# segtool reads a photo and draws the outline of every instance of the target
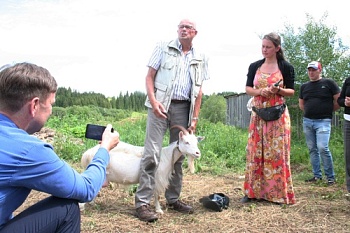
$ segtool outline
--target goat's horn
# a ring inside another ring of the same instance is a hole
[[[183,133],[187,134],[190,133],[186,130],[188,129],[186,129],[182,126],[178,125],[175,125],[171,127],[171,129],[176,128],[180,129]]]

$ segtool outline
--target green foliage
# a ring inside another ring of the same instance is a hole
[[[61,158],[67,161],[80,162],[81,156],[83,152],[94,145],[90,142],[85,145],[83,140],[77,138],[72,136],[71,134],[58,133],[55,137],[55,140],[53,145],[56,152]],[[83,137],[82,135],[81,138]]]
[[[334,26],[327,26],[325,23],[328,16],[326,12],[319,21],[315,21],[310,15],[306,14],[307,21],[305,25],[297,30],[290,24],[285,24],[285,29],[279,32],[283,40],[282,46],[286,59],[294,65],[296,75],[295,86],[295,92],[294,96],[286,98],[286,100],[289,110],[293,127],[293,139],[299,139],[303,138],[302,125],[302,112],[298,106],[300,86],[309,80],[306,67],[309,62],[315,60],[320,61],[323,67],[322,74],[323,77],[332,78],[341,86],[344,79],[350,75],[350,64],[349,47],[344,45],[341,38],[337,37],[337,28]]]
[[[214,94],[209,96],[209,97],[201,107],[200,118],[203,118],[208,120],[213,123],[219,123],[217,122],[225,123],[226,121],[226,110],[227,106],[226,105],[226,101],[224,97],[220,95],[216,95]]]
[[[120,134],[120,140],[131,144],[139,146],[143,146],[144,145],[146,126],[146,115],[141,115],[137,118],[125,119],[119,122],[116,122],[114,128],[116,128]]]
[[[196,135],[206,137],[199,145],[202,154],[200,159],[195,160],[196,172],[205,172],[215,174],[223,174],[229,171],[240,174],[244,174],[246,158],[246,146],[248,134],[247,129],[241,129],[226,125],[220,122],[214,124],[208,120],[203,119],[198,122]],[[53,115],[46,126],[57,131],[53,145],[56,152],[61,158],[75,163],[80,161],[81,156],[84,151],[97,144],[97,141],[84,138],[85,128],[88,119],[85,112],[76,111],[75,115],[67,114],[60,114],[63,112],[69,112],[69,110],[64,111],[58,107],[57,115]],[[111,123],[116,130],[120,133],[121,140],[134,145],[143,146],[144,144],[147,114],[134,112],[122,119],[114,120],[108,120],[109,116],[99,118],[99,122],[93,122],[104,124]],[[292,138],[291,149],[291,160],[292,168],[297,168],[298,173],[293,171],[293,178],[305,180],[304,179],[312,175],[308,151],[305,142],[304,137],[297,139]],[[334,161],[334,165],[338,183],[344,183],[344,168],[343,139],[341,130],[333,130],[331,135],[330,148],[332,152]],[[168,133],[163,142],[166,146],[169,139]],[[91,106],[91,110],[97,107]],[[186,167],[187,163],[183,165]]]
[[[307,64],[312,60],[321,61],[323,68],[322,72],[324,77],[328,77],[332,78],[340,85],[341,85],[345,77],[348,77],[350,73],[350,59],[348,51],[349,47],[344,45],[341,38],[337,37],[336,26],[330,27],[325,24],[328,15],[325,13],[319,21],[315,21],[310,15],[306,14],[307,22],[304,27],[299,27],[297,32],[292,25],[285,25],[285,29],[280,34],[283,39],[283,45],[285,56],[293,65],[295,69],[297,80],[296,84],[299,85],[309,80],[306,70]]]
[[[198,125],[196,131],[198,135],[205,136],[205,140],[202,142],[200,144],[202,155],[201,159],[200,159],[202,166],[200,170],[206,170],[208,169],[215,173],[219,173],[223,170],[228,169],[238,172],[242,172],[245,167],[245,160],[247,136],[247,131],[237,128],[230,126],[225,125],[220,122],[215,124],[207,120],[201,120]]]

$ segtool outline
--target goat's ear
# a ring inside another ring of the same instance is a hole
[[[181,140],[184,134],[181,130],[179,133],[179,137]]]
[[[204,140],[206,138],[203,136],[197,136],[197,141],[200,142]]]

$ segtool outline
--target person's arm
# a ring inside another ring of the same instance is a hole
[[[19,164],[18,174],[11,182],[14,186],[23,187],[47,193],[57,197],[75,199],[81,202],[90,202],[96,196],[101,188],[106,176],[106,167],[109,161],[109,156],[108,151],[104,148],[100,148],[95,155],[93,160],[84,172],[80,174],[64,161],[59,158],[48,144],[42,144],[40,145],[36,145],[31,148],[31,151],[25,155],[32,160],[28,161],[24,161]]]
[[[250,95],[251,96],[257,96],[262,95],[262,90],[264,89],[256,89],[250,86],[246,86],[246,94]]]
[[[202,69],[201,85],[198,91],[198,93],[195,99],[195,103],[194,103],[192,115],[189,120],[191,121],[189,125],[188,130],[193,130],[191,131],[195,132],[196,128],[199,118],[200,111],[203,93],[202,84],[203,86],[203,81],[208,80],[210,79],[210,75],[208,62],[208,58],[206,57],[202,60],[204,60],[203,68]]]
[[[203,93],[202,92],[202,87],[201,87],[198,93],[198,95],[196,99],[195,99],[193,115],[189,129],[189,130],[193,130],[191,131],[195,132],[197,123],[198,123],[198,118],[200,110],[202,98]]]
[[[250,95],[251,96],[265,96],[269,95],[270,90],[266,88],[258,89],[254,88],[254,80],[257,69],[262,65],[265,59],[262,59],[250,64],[248,68],[247,78],[246,83],[246,94]]]
[[[304,110],[304,100],[303,91],[305,87],[305,84],[302,84],[299,91],[299,107],[303,112]]]
[[[146,77],[146,92],[152,106],[152,108],[156,108],[156,105],[155,107],[157,101],[155,97],[155,91],[154,82],[155,76],[157,71],[154,68],[150,67],[149,68]]]
[[[346,94],[347,88],[349,84],[350,78],[347,78],[343,83],[340,94],[337,100],[338,105],[341,107],[348,107],[345,104]]]
[[[340,95],[341,90],[340,89],[338,85],[334,80],[330,79],[326,79],[330,84],[331,85],[331,89],[333,96],[333,111],[339,110],[340,106],[337,101]]]
[[[340,95],[340,93],[333,95],[333,111],[335,111],[339,109],[340,107],[340,106],[337,101]]]
[[[295,74],[294,67],[289,63],[285,61],[281,61],[281,64],[279,61],[279,68],[283,70],[281,70],[283,77],[283,85],[281,88],[280,86],[276,87],[272,86],[272,90],[270,90],[274,93],[276,93],[282,96],[293,96],[295,92],[294,87]],[[280,65],[283,64],[285,65]]]
[[[303,112],[304,110],[304,100],[299,98],[299,107]]]
[[[285,87],[285,88],[278,86],[279,87],[271,86],[271,92],[275,94],[278,94],[282,96],[293,96],[295,92],[294,89],[289,88]]]
[[[146,76],[146,89],[147,95],[152,106],[152,109],[154,113],[157,117],[166,118],[167,118],[166,114],[165,113],[166,111],[163,105],[156,99],[155,94],[155,85],[154,87],[155,78],[157,71],[157,70],[151,67],[149,67],[148,72]]]
[[[57,197],[75,199],[81,202],[87,202],[91,201],[95,198],[102,186],[106,177],[106,168],[109,162],[109,150],[115,147],[119,142],[119,134],[115,130],[112,134],[111,129],[111,125],[108,125],[103,135],[101,145],[93,159],[84,172],[80,174],[68,164],[57,156],[51,145],[44,143],[33,137],[33,142],[27,142],[33,144],[25,155],[26,159],[22,159],[18,165],[18,171],[11,182],[15,186],[28,188],[47,193]]]
[[[155,92],[155,80],[157,72],[160,67],[163,54],[163,48],[167,46],[163,42],[159,42],[156,46],[147,65],[148,67],[148,71],[146,77],[146,91],[148,99],[152,107],[152,109],[154,113],[157,117],[163,118],[167,118],[166,113],[165,115],[166,110],[162,104],[156,99]]]

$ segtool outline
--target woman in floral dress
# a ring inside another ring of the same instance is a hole
[[[296,203],[293,187],[290,165],[290,150],[291,128],[289,112],[287,106],[280,119],[273,121],[265,121],[252,111],[250,123],[248,131],[248,138],[246,160],[246,168],[244,186],[244,192],[245,196],[241,199],[242,204],[255,199],[259,200],[261,199],[272,202],[282,204],[292,204]],[[281,46],[281,39],[279,35],[275,33],[269,33],[262,38],[262,54],[264,58],[253,63],[249,66],[246,85],[246,93],[253,97],[251,104],[257,108],[263,108],[278,105],[285,103],[285,96],[294,96],[294,83],[295,75],[293,66],[285,60]],[[278,85],[273,85],[279,83]]]

